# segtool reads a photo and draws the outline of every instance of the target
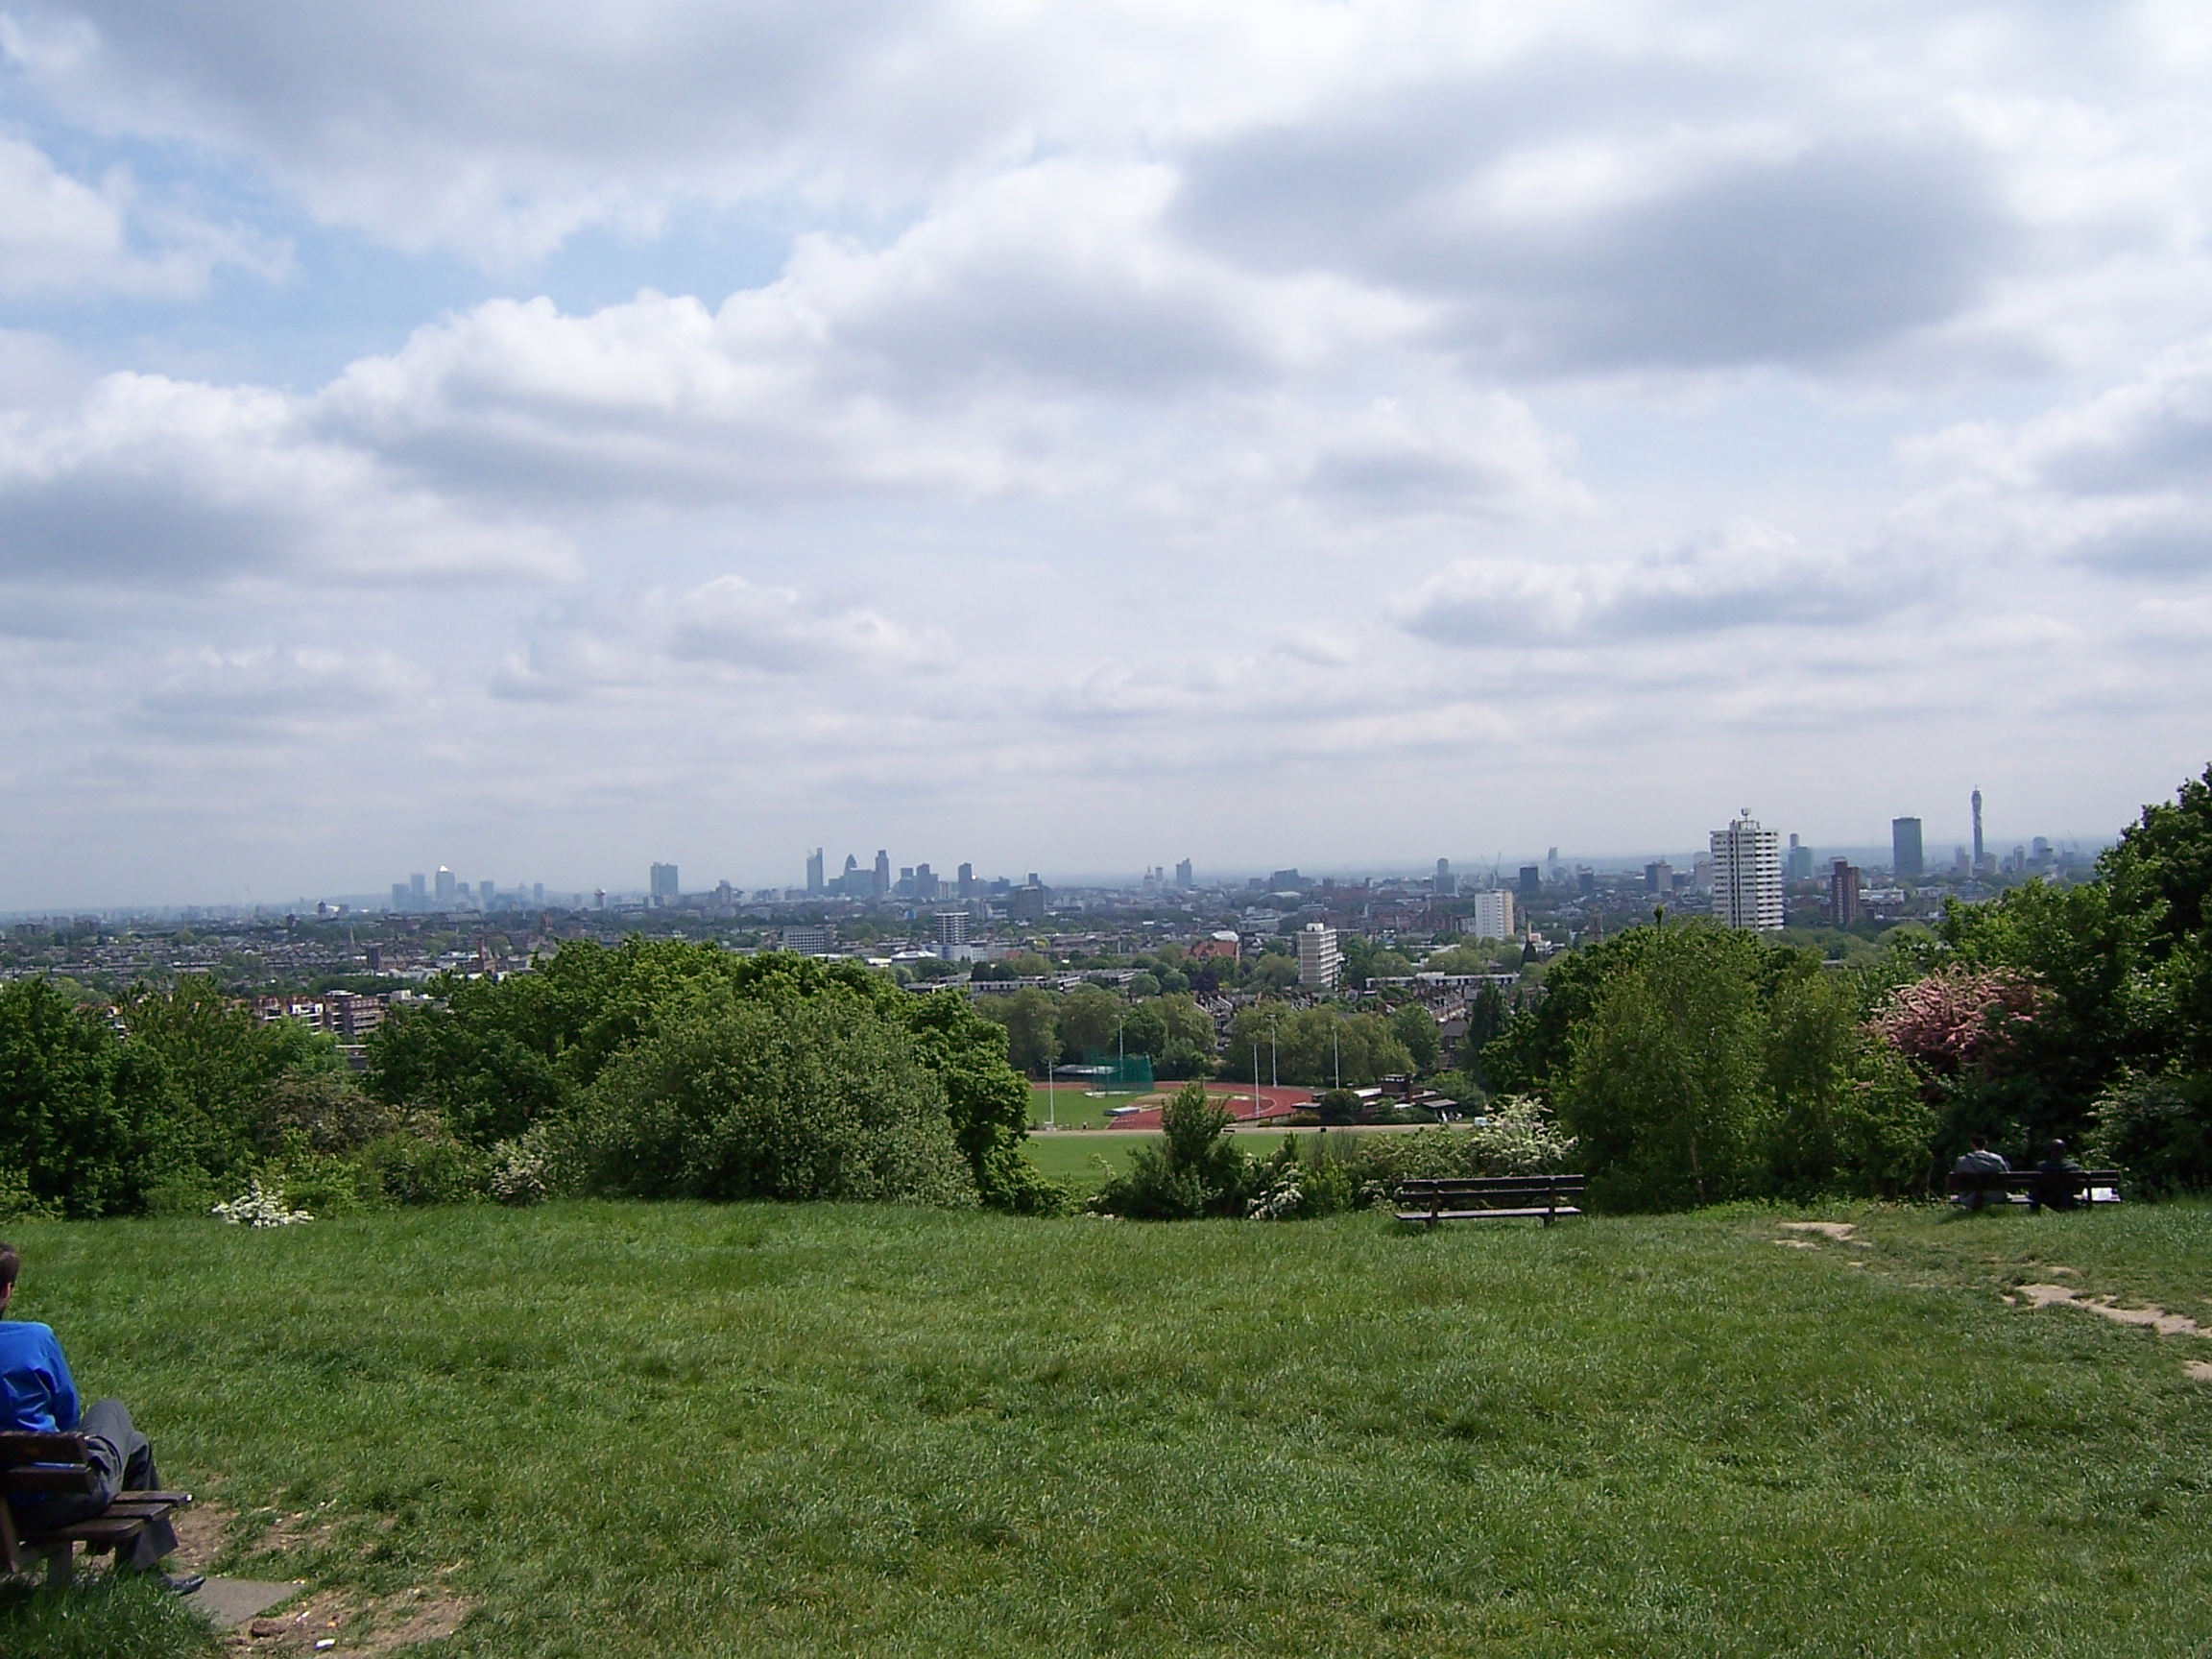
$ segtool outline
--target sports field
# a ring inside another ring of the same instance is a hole
[[[1754,1211],[1420,1233],[1367,1213],[1307,1224],[1135,1224],[858,1208],[568,1204],[400,1213],[254,1234],[189,1220],[25,1226],[21,1313],[60,1328],[87,1391],[124,1395],[158,1439],[166,1476],[211,1498],[198,1524],[223,1569],[308,1581],[345,1653],[384,1628],[466,1655],[919,1654],[2199,1654],[2212,1647],[2212,1384],[2191,1375],[2212,1342],[2030,1301],[2028,1284],[2202,1314],[2212,1267],[2212,1210],[2199,1204],[1957,1219],[1918,1210]],[[190,1641],[133,1603],[132,1646],[71,1622],[102,1607],[0,1598],[0,1652],[180,1654]],[[1799,1218],[1849,1224],[1848,1238],[1789,1227]]]

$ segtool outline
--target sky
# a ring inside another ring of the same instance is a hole
[[[0,909],[366,893],[444,862],[469,879],[640,888],[650,860],[679,862],[686,888],[798,882],[809,849],[1046,878],[1193,860],[1199,873],[1685,850],[1743,808],[1818,846],[1882,844],[1891,816],[1921,815],[1935,858],[1966,835],[1968,791],[1984,791],[1992,841],[2105,836],[2212,759],[2212,14],[2193,4],[1735,4],[922,0],[69,4],[0,3]]]

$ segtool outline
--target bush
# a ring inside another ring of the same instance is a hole
[[[1255,1172],[1250,1161],[1230,1140],[1231,1113],[1208,1095],[1203,1084],[1193,1080],[1171,1096],[1162,1113],[1163,1141],[1136,1148],[1128,1173],[1111,1177],[1090,1202],[1094,1212],[1142,1219],[1183,1219],[1208,1215],[1244,1215],[1255,1190]]]
[[[455,1139],[436,1118],[419,1114],[410,1126],[379,1137],[361,1151],[356,1162],[367,1174],[369,1190],[393,1205],[414,1207],[473,1202],[486,1195],[490,1172],[490,1156]]]
[[[802,1199],[868,1199],[955,1206],[977,1202],[975,1180],[956,1142],[942,1081],[918,1056],[913,1036],[856,992],[837,986],[809,997],[780,990],[750,998],[719,986],[700,992],[682,1012],[665,1015],[661,1030],[614,1061],[579,1109],[572,1130],[582,1179],[590,1190],[611,1195]]]
[[[2171,1067],[2153,1074],[2128,1070],[2099,1096],[2094,1109],[2094,1124],[2088,1150],[2094,1163],[2109,1163],[2127,1170],[2146,1193],[2170,1193],[2212,1188],[2212,1083]]]

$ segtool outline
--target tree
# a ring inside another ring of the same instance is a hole
[[[1766,1076],[1776,1105],[1771,1170],[1778,1189],[1802,1198],[1840,1187],[1864,1195],[1894,1196],[1926,1184],[1936,1119],[1911,1070],[1893,1046],[1861,1020],[1859,988],[1843,974],[1819,968],[1809,957],[1775,990],[1767,1020]]]
[[[76,1219],[134,1211],[157,1169],[154,1160],[168,1099],[159,1061],[131,1049],[91,1011],[79,1011],[43,979],[25,979],[0,988],[0,1185],[19,1185],[32,1201]]]
[[[1081,1061],[1091,1054],[1114,1049],[1117,1031],[1129,1007],[1119,996],[1099,987],[1087,985],[1076,988],[1061,1000],[1056,1013],[1064,1056],[1070,1061]]]
[[[1436,1020],[1427,1007],[1417,1002],[1408,1002],[1392,1011],[1390,1018],[1391,1028],[1411,1056],[1413,1070],[1426,1073],[1433,1070],[1441,1054],[1441,1041]]]
[[[1192,1081],[1177,1092],[1162,1109],[1163,1141],[1136,1148],[1128,1173],[1109,1179],[1093,1201],[1094,1209],[1142,1219],[1182,1219],[1209,1215],[1242,1215],[1254,1182],[1251,1164],[1227,1132],[1233,1120],[1227,1109],[1211,1098],[1202,1083]]]
[[[1005,998],[994,998],[983,1006],[988,1017],[1006,1027],[1008,1060],[1018,1070],[1030,1075],[1041,1075],[1056,1062],[1062,1049],[1052,999],[1036,987],[1025,987]]]
[[[1637,958],[1608,977],[1588,1017],[1571,1035],[1572,1057],[1559,1117],[1588,1153],[1593,1199],[1608,1209],[1668,1209],[1743,1196],[1763,1185],[1773,1097],[1763,1086],[1764,1032],[1758,995],[1759,944],[1749,935],[1703,922],[1655,930]]]

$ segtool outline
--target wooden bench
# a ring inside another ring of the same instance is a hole
[[[1397,1220],[1432,1225],[1441,1221],[1496,1218],[1538,1218],[1548,1225],[1558,1216],[1582,1214],[1579,1205],[1587,1181],[1582,1174],[1404,1180],[1396,1188]]]
[[[83,1542],[88,1554],[133,1546],[147,1525],[192,1502],[189,1493],[124,1491],[97,1516],[40,1533],[19,1534],[8,1500],[84,1495],[95,1490],[96,1472],[87,1459],[85,1436],[76,1433],[43,1433],[0,1431],[0,1572],[26,1573],[41,1558],[45,1559],[50,1584],[66,1585],[72,1575],[74,1546]]]
[[[2121,1202],[2121,1171],[2110,1169],[2047,1173],[2032,1169],[2025,1170],[1951,1172],[1948,1190],[1956,1197],[1982,1192],[1994,1201],[2001,1193],[2005,1202],[2025,1204],[2035,1210],[2043,1207],[2052,1192],[2063,1192],[2076,1203],[2088,1205]]]

